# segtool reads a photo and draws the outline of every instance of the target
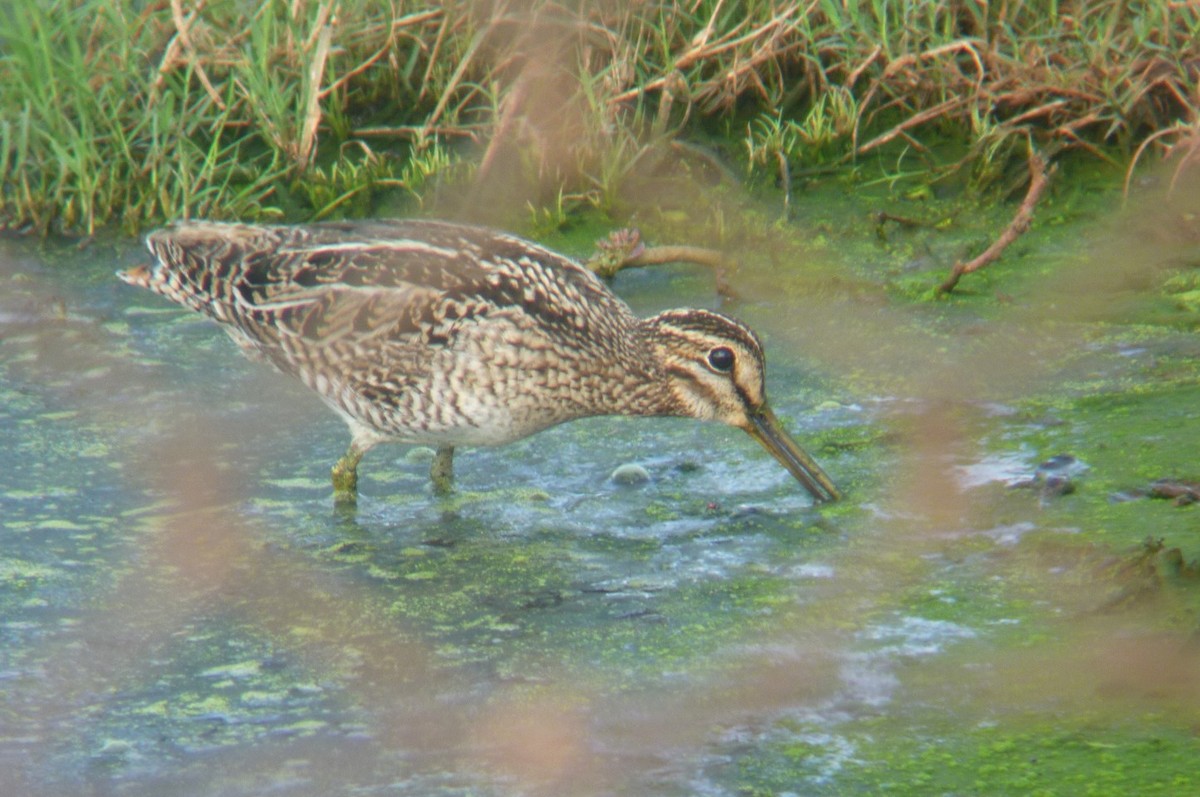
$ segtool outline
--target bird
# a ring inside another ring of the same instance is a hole
[[[761,339],[745,324],[721,312],[703,309],[670,309],[641,319],[592,272],[574,260],[521,237],[486,227],[425,218],[277,225],[185,220],[152,232],[145,239],[153,261],[117,273],[125,283],[147,289],[217,322],[250,357],[268,362],[308,386],[349,425],[351,444],[331,470],[335,503],[356,502],[359,463],[369,450],[384,441],[429,445],[438,449],[431,471],[435,488],[450,488],[454,447],[506,444],[569,420],[602,415],[687,417],[737,426],[759,442],[820,503],[840,499],[841,493],[821,467],[788,435],[768,404],[765,389],[765,357]]]

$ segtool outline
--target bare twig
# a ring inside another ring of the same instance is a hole
[[[1005,120],[1005,124],[1011,126],[1015,126],[1031,120],[1040,116],[1048,116],[1066,106],[1068,102],[1066,99],[1059,98],[1025,111],[1011,118]]]
[[[1048,184],[1048,172],[1046,164],[1043,159],[1031,146],[1029,156],[1030,184],[1026,195],[1013,219],[997,239],[981,254],[969,261],[956,263],[950,275],[936,290],[939,294],[952,292],[963,275],[979,270],[998,259],[1004,250],[1029,228],[1035,207]]]
[[[718,0],[715,5],[706,26],[696,38],[696,46],[699,47],[706,45],[716,25],[717,19],[724,4],[724,0]]]

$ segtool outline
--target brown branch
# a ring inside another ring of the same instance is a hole
[[[882,53],[882,45],[877,45],[867,57],[856,67],[850,72],[843,85],[848,89],[852,89],[860,76]]]
[[[1035,207],[1048,184],[1048,171],[1044,159],[1031,148],[1029,156],[1030,184],[1026,195],[1012,221],[994,242],[981,254],[966,263],[960,261],[955,264],[951,274],[937,289],[938,294],[949,293],[954,289],[962,276],[985,267],[999,258],[1004,250],[1029,228]]]
[[[701,247],[681,245],[672,245],[645,247],[636,228],[626,228],[612,232],[606,239],[597,242],[597,253],[586,262],[586,267],[604,279],[611,279],[619,270],[671,263],[694,263],[710,267],[715,274],[717,291],[723,296],[736,296],[727,282],[726,273],[737,268],[737,262],[719,251]]]
[[[855,154],[860,155],[885,144],[900,136],[909,128],[917,126],[929,120],[941,117],[950,111],[965,104],[966,99],[962,97],[954,97],[921,112],[915,114],[886,132],[859,147]]]
[[[620,268],[649,266],[670,263],[696,263],[711,268],[714,275],[717,293],[725,297],[736,298],[737,294],[726,278],[728,272],[736,269],[737,263],[719,251],[701,247],[681,245],[668,245],[648,248],[621,264]]]
[[[623,262],[619,268],[640,267],[678,262],[694,263],[715,268],[724,268],[732,263],[723,253],[716,250],[700,247],[684,245],[664,245],[646,248],[640,253]]]
[[[1103,161],[1118,169],[1123,168],[1123,164],[1116,158],[1100,149],[1097,145],[1080,137],[1078,133],[1064,125],[1053,132],[1065,139],[1062,143],[1063,147],[1071,146],[1084,149],[1099,160]]]
[[[387,55],[393,46],[393,42],[389,40],[371,56],[354,68],[343,74],[331,84],[320,92],[320,99],[323,100],[341,88],[354,78],[366,71],[382,58]]]

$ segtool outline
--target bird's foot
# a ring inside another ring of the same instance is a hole
[[[453,454],[454,450],[452,446],[439,446],[431,464],[430,473],[434,493],[438,495],[446,495],[453,491]]]
[[[357,466],[363,454],[352,447],[343,457],[338,460],[331,470],[331,477],[334,493],[335,504],[344,505],[356,504],[357,499]]]

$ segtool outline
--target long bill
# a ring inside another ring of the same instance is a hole
[[[773,412],[764,405],[756,412],[749,413],[750,425],[745,430],[774,456],[805,488],[817,503],[841,499],[841,494],[830,478],[820,467],[813,458],[800,448],[782,427]]]

